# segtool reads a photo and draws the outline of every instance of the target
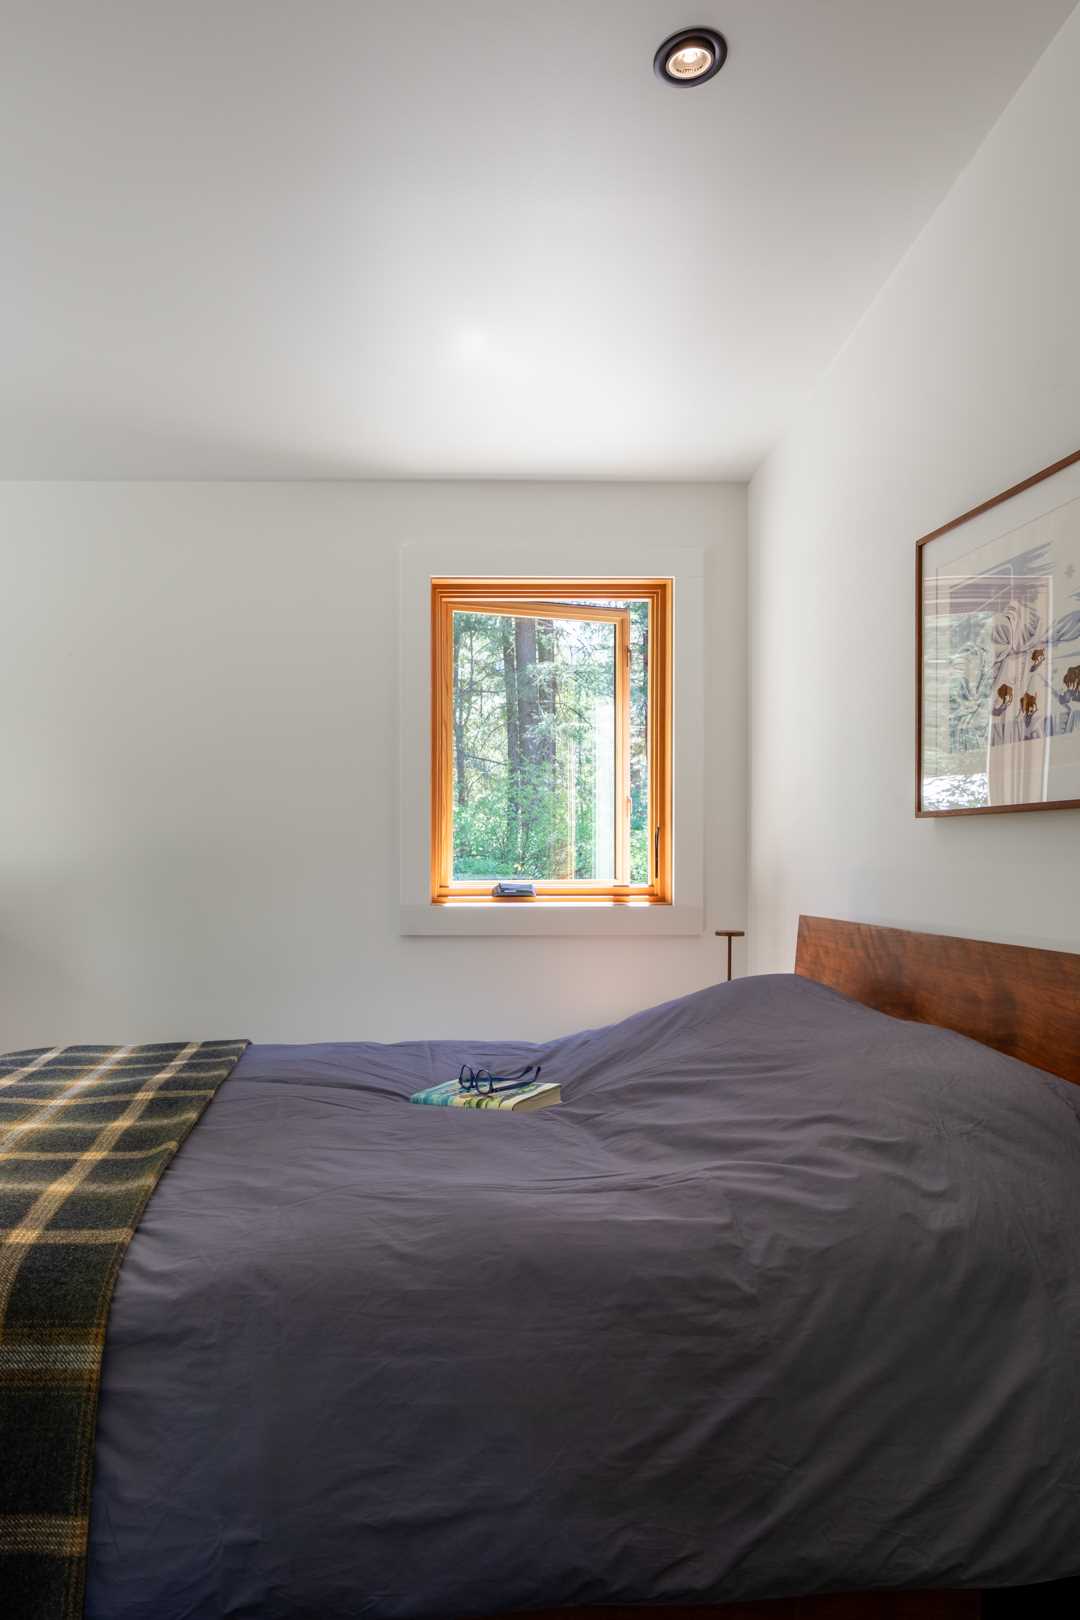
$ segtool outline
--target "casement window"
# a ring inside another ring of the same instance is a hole
[[[496,883],[513,880],[533,882],[538,901],[670,903],[672,890],[671,811],[671,581],[671,579],[436,578],[431,581],[432,663],[431,901],[440,904],[491,902]],[[531,903],[508,898],[509,907]]]

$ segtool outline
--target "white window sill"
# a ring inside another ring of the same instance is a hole
[[[400,934],[408,936],[508,936],[557,937],[602,936],[612,938],[629,938],[701,934],[703,926],[703,908],[687,905],[613,901],[584,902],[545,901],[503,901],[408,905],[400,906]]]

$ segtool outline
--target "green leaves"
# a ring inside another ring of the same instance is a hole
[[[551,881],[612,878],[616,817],[624,808],[615,801],[615,627],[610,621],[458,611],[454,615],[454,874],[455,879],[517,877]],[[631,616],[631,881],[647,881],[647,604],[627,603]]]

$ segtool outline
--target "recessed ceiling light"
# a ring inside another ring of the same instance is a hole
[[[714,76],[724,64],[727,56],[727,45],[724,37],[714,30],[700,27],[681,30],[664,41],[654,56],[654,71],[664,82],[680,87],[702,84]]]

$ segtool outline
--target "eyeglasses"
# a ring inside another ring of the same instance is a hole
[[[541,1072],[541,1064],[527,1065],[515,1074],[507,1075],[498,1075],[484,1069],[475,1070],[464,1063],[457,1078],[461,1091],[474,1092],[479,1095],[488,1095],[501,1091],[515,1088],[538,1080]]]

